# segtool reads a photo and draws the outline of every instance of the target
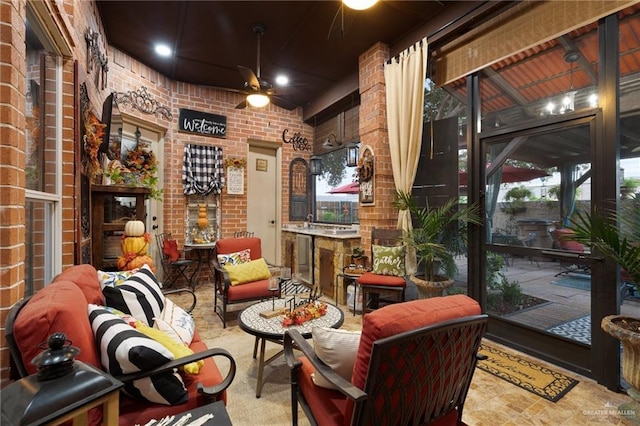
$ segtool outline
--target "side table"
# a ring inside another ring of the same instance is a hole
[[[335,279],[334,292],[334,298],[336,306],[339,302],[339,296],[344,295],[348,285],[347,282],[352,283],[355,287],[353,302],[353,314],[355,317],[356,305],[356,298],[355,296],[358,292],[357,278],[362,274],[348,273],[346,270],[342,272],[337,274]],[[343,286],[341,287],[338,286],[339,282],[339,278],[342,278],[342,282]],[[345,304],[349,302],[345,299]]]
[[[282,346],[284,339],[284,334],[287,329],[294,328],[298,330],[304,338],[311,338],[311,331],[314,326],[320,326],[338,328],[343,324],[344,318],[343,312],[338,308],[329,304],[327,306],[327,313],[322,317],[308,321],[300,325],[293,325],[289,327],[282,327],[282,315],[269,318],[265,318],[260,315],[261,312],[272,309],[272,300],[259,302],[244,309],[239,316],[239,325],[241,329],[249,334],[255,336],[255,341],[253,355],[254,360],[258,355],[257,350],[259,345],[260,347],[258,362],[258,366],[256,390],[256,398],[260,398],[263,384],[263,376],[264,366],[272,361],[282,354],[284,350],[280,350],[265,361],[265,349],[266,341],[271,341]],[[285,308],[287,304],[286,300],[278,298],[275,302],[275,308]]]

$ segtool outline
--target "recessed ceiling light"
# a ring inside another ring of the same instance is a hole
[[[155,52],[159,55],[165,57],[169,57],[172,53],[171,49],[166,45],[164,44],[157,44],[155,47]]]
[[[284,75],[278,75],[275,80],[276,84],[280,86],[284,86],[288,85],[289,81],[288,77]]]

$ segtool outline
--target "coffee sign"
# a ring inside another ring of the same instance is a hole
[[[179,109],[179,130],[185,132],[198,134],[213,137],[226,138],[227,124],[227,118],[224,116],[202,112],[186,109]]]

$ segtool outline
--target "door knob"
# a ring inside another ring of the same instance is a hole
[[[272,220],[268,223],[272,224],[275,224],[275,220]]]
[[[154,224],[152,227],[153,231],[154,230],[158,229],[159,226]]]

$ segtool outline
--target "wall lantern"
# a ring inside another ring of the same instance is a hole
[[[349,167],[353,167],[357,166],[358,159],[359,153],[359,147],[357,143],[355,142],[350,142],[346,147],[346,166]]]
[[[82,419],[88,410],[94,406],[103,405],[106,413],[106,407],[118,404],[119,391],[123,383],[87,364],[73,359],[79,353],[79,349],[73,346],[63,333],[53,333],[47,342],[49,348],[35,357],[32,362],[37,368],[37,373],[13,382],[0,391],[0,420],[2,424],[23,425],[57,424],[56,419],[75,417],[73,424],[83,424]],[[105,413],[105,424],[118,423],[112,409],[109,419]]]
[[[321,175],[322,173],[322,162],[321,157],[314,155],[313,154],[310,158],[309,167],[309,171],[310,175],[315,176]]]

